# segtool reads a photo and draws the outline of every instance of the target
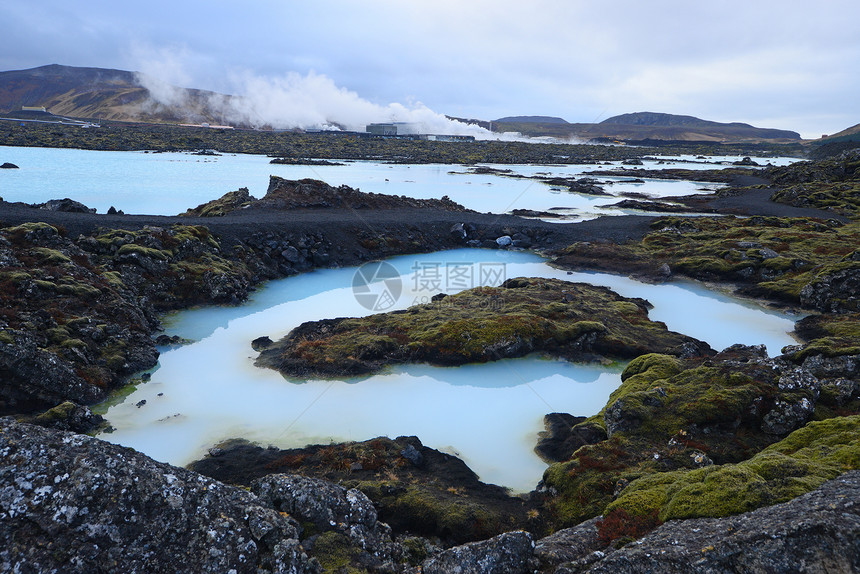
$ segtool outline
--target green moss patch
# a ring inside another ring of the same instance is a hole
[[[29,250],[34,255],[44,264],[62,264],[71,262],[71,259],[60,251],[54,249],[42,247],[35,247]]]
[[[348,537],[341,533],[334,531],[330,531],[319,535],[314,541],[310,556],[317,558],[325,572],[338,572],[346,574],[354,574],[367,572],[367,570],[355,564],[360,557],[360,549],[351,542]]]
[[[724,516],[743,512],[789,500],[814,489],[845,471],[860,468],[860,415],[810,423],[781,441],[766,448],[747,461],[686,471],[653,474],[634,481],[624,490],[619,498],[606,506],[607,513],[620,508],[633,515],[646,516],[656,511],[661,521],[683,518]]]
[[[165,261],[169,259],[171,255],[168,251],[156,249],[132,243],[128,243],[121,246],[118,251],[117,254],[121,256],[126,255],[133,255]]]

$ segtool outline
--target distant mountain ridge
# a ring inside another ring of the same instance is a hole
[[[649,140],[699,141],[722,142],[797,142],[801,139],[799,133],[793,131],[755,127],[741,122],[723,123],[705,120],[691,116],[651,112],[636,112],[611,117],[599,123],[569,123],[528,121],[517,118],[504,118],[496,121],[496,131],[516,131],[531,136],[546,136],[566,138],[636,141]],[[537,118],[541,116],[526,116],[523,118]]]
[[[159,99],[173,104],[157,103],[138,73],[112,69],[66,66],[54,64],[26,70],[0,72],[0,113],[20,112],[23,106],[44,107],[53,114],[70,117],[101,120],[219,124],[235,97],[208,91],[162,85],[173,97]],[[531,137],[546,136],[565,139],[624,141],[658,140],[728,142],[799,142],[800,134],[792,131],[756,127],[742,123],[720,123],[689,116],[650,112],[637,112],[611,117],[599,123],[570,123],[558,116],[509,116],[490,122],[479,120],[460,120],[499,132],[518,132]]]
[[[517,122],[526,123],[561,124],[568,124],[569,122],[560,117],[544,116],[511,116],[493,120],[497,123],[513,123]]]
[[[743,123],[736,122],[728,123],[723,123],[701,119],[693,116],[650,112],[638,112],[618,115],[602,121],[601,124],[616,125],[629,125],[650,126],[673,127],[704,127],[731,126],[752,128],[753,126]]]

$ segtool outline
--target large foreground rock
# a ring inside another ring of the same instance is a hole
[[[241,489],[227,486],[193,472],[156,462],[137,452],[93,438],[14,422],[9,418],[0,419],[0,571],[29,572],[237,572],[298,572],[312,571],[299,543],[296,524],[275,510],[263,507],[255,496]]]
[[[665,573],[796,572],[860,572],[860,471],[852,471],[824,484],[821,488],[785,503],[735,516],[717,519],[700,519],[668,522],[649,535],[593,564],[587,572],[612,574],[641,573],[657,574]],[[582,568],[573,565],[560,567],[556,572],[581,572]]]

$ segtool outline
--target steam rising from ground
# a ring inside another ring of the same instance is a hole
[[[418,132],[426,134],[470,135],[480,139],[496,139],[500,136],[478,126],[451,120],[420,103],[409,106],[393,103],[383,106],[367,101],[354,92],[338,86],[327,76],[311,72],[304,76],[297,73],[275,78],[243,74],[234,77],[235,95],[229,96],[207,92],[196,92],[176,87],[152,71],[137,74],[139,84],[148,89],[154,104],[174,109],[181,108],[192,110],[200,116],[208,116],[217,123],[258,128],[291,129],[339,129],[364,132],[367,124],[386,122],[406,122],[415,124]]]

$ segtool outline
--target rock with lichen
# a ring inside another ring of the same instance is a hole
[[[422,568],[423,574],[445,574],[453,572],[464,574],[525,574],[532,571],[530,564],[533,552],[534,542],[531,534],[523,530],[505,533],[484,541],[470,543],[448,549],[424,561]]]
[[[135,451],[89,437],[17,423],[7,418],[0,419],[0,564],[11,571],[44,572],[166,571],[177,572],[314,572],[300,544],[298,524],[261,503],[255,496],[239,488],[227,486],[192,472],[155,461]]]
[[[350,561],[378,568],[386,564],[392,569],[403,553],[402,549],[392,539],[390,526],[378,521],[376,508],[367,496],[355,488],[347,489],[327,481],[298,475],[272,474],[253,482],[251,489],[264,505],[288,514],[304,524],[315,532],[305,543],[311,553],[326,567],[333,557],[326,553],[330,545],[352,547],[347,553],[350,557]],[[317,545],[321,534],[325,534],[323,540]]]

